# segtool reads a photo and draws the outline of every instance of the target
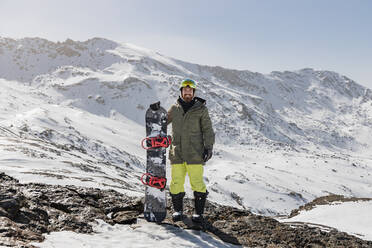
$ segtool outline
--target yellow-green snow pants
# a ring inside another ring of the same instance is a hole
[[[206,186],[203,180],[203,165],[201,164],[188,164],[185,162],[181,164],[171,164],[171,172],[172,178],[170,186],[170,193],[173,194],[177,194],[183,192],[185,192],[184,187],[186,173],[188,174],[190,181],[191,187],[193,191],[205,193],[206,191]]]

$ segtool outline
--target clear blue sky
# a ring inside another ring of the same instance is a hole
[[[51,0],[0,0],[0,36],[16,38],[29,37],[41,37],[56,41],[62,41],[68,38],[76,40],[84,40],[94,37],[102,37],[118,41],[131,43],[157,51],[165,55],[200,64],[218,65],[230,68],[243,69],[265,73],[275,70],[295,70],[307,67],[337,71],[372,89],[372,1],[368,0],[213,0],[84,0],[65,0],[61,1]]]

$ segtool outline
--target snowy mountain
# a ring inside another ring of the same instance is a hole
[[[292,72],[273,72],[267,75],[245,71],[230,70],[225,68],[204,66],[182,62],[129,44],[120,44],[104,39],[96,38],[83,42],[68,40],[62,43],[54,43],[40,38],[15,40],[1,38],[0,43],[1,67],[0,72],[1,78],[22,82],[50,96],[53,92],[59,96],[51,99],[57,104],[70,100],[69,105],[82,109],[94,114],[117,119],[113,115],[123,116],[142,124],[142,114],[148,103],[158,99],[162,100],[164,106],[168,106],[177,98],[179,80],[186,77],[195,78],[199,83],[198,94],[206,98],[214,120],[220,143],[233,144],[285,144],[299,146],[322,146],[328,149],[337,149],[346,150],[359,149],[371,145],[363,138],[371,125],[369,108],[372,97],[371,90],[361,86],[348,78],[333,72],[308,69]]]
[[[266,74],[193,64],[167,57],[152,51],[129,44],[96,38],[81,42],[69,40],[55,43],[39,38],[11,39],[0,37],[0,170],[22,181],[66,185],[70,184],[116,190],[129,195],[143,196],[143,187],[139,180],[145,166],[145,152],[139,145],[144,135],[144,114],[149,104],[160,100],[164,108],[169,108],[179,95],[179,82],[186,77],[198,81],[197,95],[207,100],[217,139],[213,159],[205,166],[205,178],[209,192],[209,200],[266,215],[287,215],[294,209],[318,197],[333,194],[355,197],[372,197],[372,157],[370,153],[372,142],[368,135],[372,132],[372,91],[335,72],[306,69]],[[189,186],[186,193],[191,197],[191,190]]]

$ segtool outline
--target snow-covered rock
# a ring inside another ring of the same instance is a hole
[[[143,208],[142,198],[130,197],[112,190],[103,190],[94,188],[40,184],[31,183],[27,184],[20,183],[15,179],[3,173],[0,173],[0,241],[0,245],[28,247],[86,247],[147,247],[157,245],[176,247],[236,247],[232,244],[250,247],[255,246],[263,247],[280,246],[290,247],[309,246],[316,244],[323,247],[368,247],[372,246],[372,241],[364,241],[356,237],[338,231],[325,232],[318,228],[312,228],[305,225],[298,225],[295,230],[290,226],[279,222],[269,217],[255,215],[247,210],[243,210],[208,202],[206,204],[206,215],[204,225],[195,225],[189,218],[179,222],[172,222],[170,213],[162,224],[149,223],[145,221],[142,214]],[[192,199],[186,199],[184,213],[190,216],[193,210],[193,203]],[[168,205],[168,211],[172,211]]]

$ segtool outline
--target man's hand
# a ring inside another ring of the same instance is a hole
[[[212,157],[213,151],[211,148],[209,149],[204,149],[203,155],[203,159],[205,163],[206,162]]]

